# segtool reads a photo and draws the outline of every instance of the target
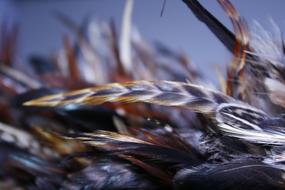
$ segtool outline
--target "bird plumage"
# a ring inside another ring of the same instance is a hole
[[[153,46],[146,43],[138,33],[133,33],[128,29],[123,31],[126,40],[119,45],[115,26],[113,22],[106,24],[96,24],[93,41],[84,32],[88,24],[79,27],[71,20],[64,15],[57,13],[56,17],[76,34],[78,41],[73,47],[69,37],[64,39],[65,61],[48,61],[44,59],[31,59],[37,81],[10,65],[13,57],[5,59],[8,63],[0,66],[0,89],[6,89],[0,92],[0,104],[4,109],[0,110],[0,185],[33,190],[46,189],[167,189],[220,190],[235,189],[254,190],[285,189],[284,166],[285,123],[284,110],[284,68],[283,63],[284,49],[279,30],[274,24],[274,30],[279,39],[276,43],[268,32],[261,30],[259,34],[251,33],[245,21],[228,0],[218,1],[233,24],[234,33],[228,29],[196,0],[183,0],[197,18],[209,28],[233,55],[232,62],[227,71],[225,91],[219,91],[206,82],[200,72],[192,67],[183,53],[174,52],[160,44]],[[120,47],[133,48],[122,59]],[[88,77],[91,72],[98,73],[95,77]],[[172,63],[178,69],[173,69],[168,63]],[[130,22],[126,20],[129,29]]]

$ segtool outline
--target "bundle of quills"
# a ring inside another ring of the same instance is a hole
[[[228,29],[196,0],[184,0],[185,4],[198,19],[208,27],[233,55],[232,62],[228,64],[227,73],[220,76],[221,86],[216,89],[205,80],[200,72],[195,69],[185,55],[171,50],[162,45],[150,45],[138,33],[131,31],[130,20],[132,0],[127,0],[121,39],[117,35],[117,31],[113,23],[95,23],[91,21],[79,26],[63,14],[57,14],[57,18],[74,32],[77,41],[73,45],[69,37],[64,40],[64,50],[52,58],[34,57],[30,60],[30,66],[21,70],[15,63],[15,40],[16,29],[3,33],[1,41],[0,92],[1,109],[0,114],[0,189],[22,189],[37,190],[67,189],[74,190],[109,189],[146,189],[237,190],[258,190],[285,189],[285,116],[285,81],[284,46],[280,30],[273,24],[273,31],[267,31],[257,24],[258,33],[249,32],[245,20],[241,18],[229,0],[218,0],[233,24],[234,33]],[[85,32],[90,25],[94,26],[92,32]]]

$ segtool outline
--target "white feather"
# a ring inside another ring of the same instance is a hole
[[[253,49],[254,49],[254,54],[253,52],[249,52],[249,53],[257,55],[261,60],[270,62],[277,65],[284,63],[283,42],[282,38],[282,34],[279,27],[277,25],[271,18],[269,21],[271,30],[269,31],[264,28],[261,24],[256,21],[254,21],[251,33],[251,40],[250,44]]]

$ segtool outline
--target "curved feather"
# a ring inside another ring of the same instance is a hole
[[[43,106],[47,107],[60,106],[64,106],[70,104],[80,104],[97,105],[108,102],[125,102],[129,103],[140,102],[156,104],[166,106],[179,106],[188,108],[196,112],[209,113],[216,110],[215,109],[220,103],[235,102],[235,100],[219,92],[202,87],[202,86],[179,82],[161,81],[152,82],[150,81],[133,81],[135,82],[119,83],[113,83],[105,85],[66,93],[62,93],[44,97],[26,102],[24,105],[29,106]]]
[[[280,145],[285,144],[285,133],[274,129],[263,128],[262,122],[270,118],[265,112],[242,102],[236,100],[219,92],[204,88],[204,87],[187,83],[163,81],[152,82],[148,81],[134,81],[136,82],[118,83],[114,83],[96,87],[66,93],[62,93],[44,97],[26,102],[25,105],[32,106],[63,106],[71,104],[81,104],[96,105],[108,102],[124,102],[131,103],[138,102],[149,103],[167,106],[175,106],[186,107],[193,111],[202,113],[214,121],[217,125],[219,130],[223,132],[225,135],[256,143],[276,145]]]

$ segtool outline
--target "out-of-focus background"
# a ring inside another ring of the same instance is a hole
[[[125,0],[0,0],[0,21],[17,22],[19,26],[18,53],[25,60],[31,54],[47,55],[54,51],[57,51],[62,45],[62,38],[64,34],[70,33],[54,16],[55,11],[61,12],[68,16],[79,24],[87,17],[93,17],[100,21],[101,20],[107,21],[113,18],[119,30],[121,23]],[[193,63],[207,75],[213,75],[214,65],[228,63],[231,58],[229,53],[207,28],[195,18],[182,1],[176,0],[167,0],[162,17],[160,14],[163,4],[163,0],[135,0],[133,19],[133,24],[149,42],[161,42],[169,47],[186,53]],[[285,30],[284,14],[285,0],[279,0],[269,1],[267,0],[231,0],[240,13],[248,22],[250,27],[254,19],[269,27],[268,20],[272,17],[284,32]],[[201,3],[207,8],[227,26],[232,29],[229,19],[215,0],[201,0]]]

